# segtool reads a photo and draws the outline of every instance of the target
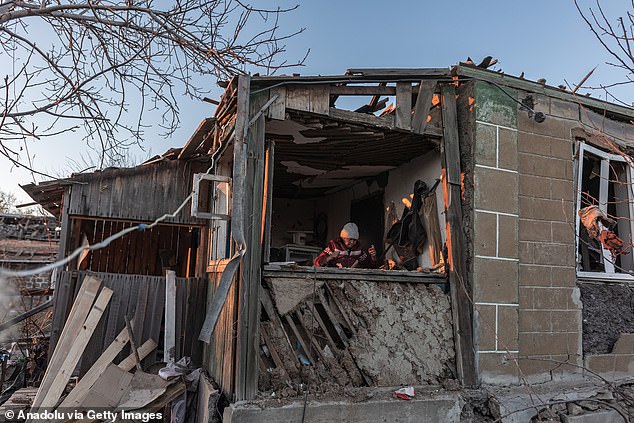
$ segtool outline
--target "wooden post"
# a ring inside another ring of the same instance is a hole
[[[443,188],[445,196],[447,239],[450,289],[452,308],[454,339],[456,350],[456,363],[458,375],[462,385],[473,386],[477,384],[477,377],[473,339],[472,315],[473,311],[470,286],[467,276],[464,235],[462,229],[461,176],[459,141],[455,86],[450,84],[441,85],[443,128],[443,140],[441,144],[441,151],[443,171]]]
[[[164,340],[164,361],[168,363],[175,360],[176,335],[175,331],[176,311],[176,279],[175,272],[171,270],[167,270],[166,273],[165,298],[165,320],[164,325],[165,329]]]
[[[239,297],[236,400],[254,399],[257,392],[259,369],[258,363],[260,296],[262,244],[261,245],[264,186],[265,164],[265,116],[261,114],[247,133],[247,158],[244,205],[245,216],[249,216],[248,223],[245,221],[246,252],[242,264]],[[267,100],[267,95],[263,93],[250,99],[249,116],[255,115]]]
[[[263,217],[263,232],[262,241],[264,252],[263,251],[264,262],[268,263],[270,259],[271,228],[272,216],[273,187],[274,169],[274,161],[275,141],[271,140],[267,143],[266,156],[266,168],[265,181],[264,204],[263,209],[265,213]]]

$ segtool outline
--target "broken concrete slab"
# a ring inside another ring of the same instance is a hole
[[[622,333],[616,342],[612,350],[612,354],[634,354],[634,333]]]
[[[458,394],[442,394],[432,397],[418,398],[408,401],[393,399],[376,400],[359,403],[353,403],[341,401],[319,402],[309,400],[306,407],[304,422],[309,423],[327,423],[339,421],[349,423],[362,423],[389,422],[398,423],[435,422],[458,423],[460,419],[461,408]],[[281,407],[269,407],[261,408],[256,405],[245,402],[234,403],[225,409],[223,419],[224,423],[248,423],[294,421],[301,421],[304,410],[304,404],[301,400]]]
[[[585,414],[572,416],[570,415],[565,415],[561,416],[563,423],[625,423],[624,419],[617,411],[613,410],[605,410],[603,411],[596,412],[589,414]]]

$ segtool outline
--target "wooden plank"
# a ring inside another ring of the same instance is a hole
[[[71,347],[67,351],[63,351],[64,359],[60,367],[55,369],[56,373],[55,377],[48,390],[45,394],[39,408],[46,408],[55,406],[64,390],[82,354],[109,302],[113,292],[108,288],[104,287],[101,292],[77,335],[73,340]]]
[[[328,303],[320,289],[316,291],[319,297],[320,302],[324,309],[327,315],[334,327],[337,334],[344,346],[349,346],[349,340],[343,329],[339,323],[336,317],[330,308]]]
[[[324,115],[328,115],[330,104],[330,87],[327,85],[311,87],[310,94],[310,112],[316,113]]]
[[[156,349],[157,345],[156,341],[152,339],[148,339],[136,350],[140,360],[142,360],[147,357],[150,353]],[[130,371],[135,367],[136,363],[136,358],[134,353],[132,353],[119,363],[118,367],[126,371]]]
[[[264,185],[264,202],[263,227],[262,243],[264,251],[263,252],[263,262],[267,264],[270,260],[272,213],[273,194],[274,164],[275,141],[269,140],[267,144],[265,168],[266,169]]]
[[[304,85],[297,86],[286,86],[286,102],[285,106],[287,109],[291,109],[309,112],[311,111],[310,96],[310,92],[311,88]]]
[[[346,75],[360,75],[368,77],[374,77],[383,76],[396,77],[400,76],[412,78],[417,77],[451,76],[448,68],[351,68],[346,71]]]
[[[358,113],[346,110],[339,109],[331,107],[329,111],[329,116],[336,120],[374,127],[385,129],[395,129],[394,116],[387,116],[381,117],[363,113]]]
[[[290,314],[287,314],[284,318],[291,329],[297,340],[300,344],[310,362],[314,364],[315,362],[312,357],[311,351],[308,347],[305,341],[301,335]]]
[[[115,339],[96,361],[93,365],[80,380],[66,398],[62,402],[59,407],[62,408],[74,408],[79,407],[82,403],[83,399],[88,391],[100,376],[127,344],[129,340],[128,332],[125,327]]]
[[[207,135],[212,128],[215,122],[215,118],[211,118],[207,117],[201,122],[196,130],[182,149],[177,159],[185,159],[191,157]]]
[[[282,86],[278,87],[274,87],[269,90],[270,94],[270,99],[277,95],[277,98],[269,108],[267,112],[267,116],[271,119],[281,120],[285,120],[286,116],[286,87]]]
[[[380,86],[358,85],[346,85],[330,86],[330,95],[345,96],[373,96],[377,95],[392,96],[396,95],[398,91],[398,82],[396,87],[392,86]],[[410,99],[411,97],[411,83],[405,82],[402,85],[410,87]]]
[[[398,82],[395,89],[396,101],[396,106],[395,123],[396,127],[407,130],[411,130],[411,123],[412,119],[411,115],[412,109],[412,87],[410,82]]]
[[[75,340],[83,325],[89,313],[94,300],[101,286],[101,281],[94,277],[90,276],[84,279],[65,325],[63,329],[58,342],[53,352],[36,397],[33,403],[33,410],[39,409],[56,376],[56,373],[63,363],[66,358],[66,353]]]
[[[477,380],[472,321],[473,307],[470,301],[471,296],[469,286],[464,248],[465,244],[462,227],[461,185],[460,174],[461,174],[458,126],[455,87],[449,83],[441,86],[444,137],[441,146],[441,155],[443,163],[445,202],[447,226],[447,246],[449,253],[448,259],[450,267],[449,276],[454,336],[456,351],[456,365],[459,379],[463,385],[476,386]]]
[[[164,342],[164,358],[165,362],[170,362],[175,361],[176,333],[175,321],[176,319],[176,289],[175,272],[170,270],[166,271],[165,300]]]
[[[411,128],[415,133],[423,134],[427,125],[427,117],[428,117],[434,92],[438,81],[430,80],[432,81],[422,81],[420,82],[418,94],[415,106],[414,116],[412,118]]]
[[[265,120],[264,116],[260,116],[248,134],[247,143],[247,150],[246,183],[244,205],[245,216],[250,217],[245,233],[246,241],[246,252],[243,260],[240,274],[239,293],[238,335],[236,351],[237,359],[236,395],[238,400],[254,399],[257,392],[258,371],[259,373],[257,347],[259,343],[259,320],[260,302],[259,298],[261,253],[261,236],[262,210],[264,183],[264,170]],[[250,115],[256,114],[267,98],[263,95],[258,95],[251,98]]]
[[[307,279],[311,279],[316,275],[319,280],[339,280],[348,281],[359,280],[375,282],[414,283],[431,284],[442,283],[446,280],[446,276],[442,274],[417,272],[399,271],[386,271],[362,269],[314,268],[297,268],[289,269],[276,265],[264,265],[263,278],[275,277]]]

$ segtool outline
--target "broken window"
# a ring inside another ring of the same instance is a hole
[[[617,278],[630,277],[634,269],[634,263],[631,251],[633,229],[632,224],[633,211],[632,194],[633,169],[631,165],[624,156],[606,152],[582,142],[579,145],[578,165],[577,226],[577,268],[580,276],[596,277],[599,272],[606,278]]]

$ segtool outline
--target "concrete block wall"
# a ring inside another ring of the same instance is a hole
[[[561,361],[581,365],[581,305],[576,285],[575,262],[574,197],[571,128],[579,126],[579,111],[577,105],[555,99],[505,88],[506,94],[498,87],[483,82],[476,84],[476,133],[474,139],[475,168],[474,219],[474,264],[473,287],[476,312],[476,332],[479,372],[482,382],[502,384],[519,383],[521,377],[533,381],[543,381],[575,375],[579,371],[571,366],[561,366]],[[546,121],[538,123],[510,97],[520,101],[528,95],[532,96],[535,110],[545,113]]]
[[[518,240],[519,226],[519,186],[517,111],[516,103],[495,87],[477,83],[475,92],[476,100],[476,120],[474,142],[474,186],[473,209],[474,216],[473,259],[473,287],[478,366],[481,380],[486,383],[516,383],[519,379],[517,360],[519,349],[519,248]]]

